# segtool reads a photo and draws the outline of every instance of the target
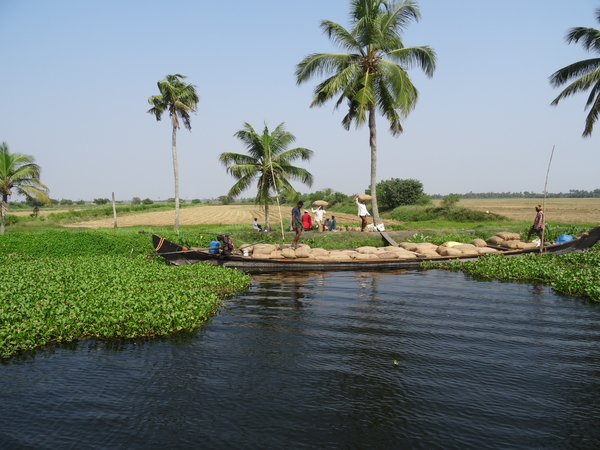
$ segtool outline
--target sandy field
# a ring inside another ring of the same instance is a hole
[[[551,222],[558,222],[570,224],[586,223],[593,224],[600,224],[600,198],[583,198],[579,199],[565,198],[545,199],[545,220]],[[512,220],[523,221],[533,221],[535,214],[535,206],[542,203],[543,199],[463,199],[457,204],[460,206],[481,211],[488,211],[505,216]]]
[[[216,205],[212,206],[202,206],[188,207],[180,209],[180,225],[215,224],[242,224],[251,225],[253,218],[257,217],[260,224],[264,225],[264,210],[254,205]],[[157,226],[169,226],[174,224],[174,211],[151,212],[138,214],[125,215],[117,218],[119,228],[138,225]],[[71,224],[67,226],[74,227],[101,228],[113,228],[113,218],[102,219]],[[360,220],[356,215],[335,213],[337,223],[356,223],[356,227],[360,225]],[[279,213],[276,205],[269,211],[270,221],[272,226],[279,222]],[[288,205],[280,209],[286,228],[291,217],[291,209]],[[332,214],[326,213],[326,217]]]

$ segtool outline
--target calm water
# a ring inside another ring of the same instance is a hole
[[[404,272],[360,273],[351,272],[265,275],[255,276],[250,293],[233,299],[209,324],[197,332],[157,341],[87,342],[44,350],[0,364],[0,449],[326,448],[521,449],[600,449],[600,306],[582,300],[557,296],[547,287],[470,280],[461,273],[408,271]]]

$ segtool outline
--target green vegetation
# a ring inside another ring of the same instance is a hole
[[[152,252],[150,236],[129,230],[117,231],[51,231],[31,234],[17,233],[2,236],[0,240],[0,358],[49,343],[91,338],[99,339],[166,335],[174,332],[196,328],[215,312],[223,297],[245,289],[248,284],[248,277],[240,272],[203,264],[181,267],[168,266],[160,257],[149,261],[143,255]]]
[[[148,98],[148,103],[153,107],[147,112],[154,115],[157,121],[160,121],[164,113],[168,111],[172,125],[172,154],[174,171],[175,191],[175,209],[174,230],[179,229],[179,212],[180,208],[179,187],[179,176],[177,156],[176,137],[176,133],[179,128],[179,117],[182,120],[186,129],[191,130],[191,122],[190,113],[196,112],[199,97],[197,93],[194,85],[185,83],[181,80],[187,77],[179,74],[168,75],[162,80],[157,83],[160,95],[153,95]]]
[[[350,7],[351,29],[347,30],[335,22],[324,20],[320,25],[325,34],[348,54],[340,53],[310,54],[297,65],[296,75],[298,85],[323,74],[329,76],[316,86],[311,106],[321,106],[336,96],[336,109],[344,102],[348,104],[348,112],[341,122],[347,131],[352,124],[359,126],[368,121],[371,155],[371,176],[370,181],[374,222],[380,223],[376,189],[377,136],[376,129],[376,111],[389,121],[391,135],[397,136],[403,131],[401,120],[407,116],[417,104],[418,92],[407,72],[408,68],[419,67],[427,76],[432,77],[436,64],[435,52],[427,46],[404,46],[402,38],[407,25],[413,20],[417,21],[421,16],[416,2],[412,0],[395,1],[391,0],[353,0]]]
[[[586,119],[583,137],[587,137],[591,136],[595,122],[597,121],[600,113],[600,73],[598,69],[600,66],[600,58],[596,57],[580,61],[569,65],[557,71],[550,76],[550,84],[554,87],[560,87],[572,80],[574,80],[553,100],[552,105],[557,105],[563,99],[580,92],[584,92],[591,89],[584,109],[591,108]],[[567,43],[577,42],[581,41],[583,48],[596,54],[600,54],[600,31],[594,28],[580,27],[576,27],[569,30],[566,37]],[[600,8],[595,10],[596,20],[600,22]]]
[[[471,210],[467,208],[452,206],[448,207],[422,206],[402,206],[391,211],[387,217],[394,220],[405,222],[413,222],[436,221],[443,220],[453,222],[502,222],[509,220],[505,217],[497,214]]]
[[[418,203],[424,194],[423,191],[423,185],[420,181],[413,179],[405,179],[391,178],[393,179],[380,181],[377,185],[377,197],[380,201],[383,209],[390,210],[403,205],[413,205]]]
[[[295,137],[284,129],[284,122],[277,126],[271,134],[266,124],[260,136],[249,123],[245,123],[244,128],[233,135],[241,140],[246,146],[248,154],[225,152],[220,155],[219,160],[226,168],[227,172],[233,176],[237,181],[229,191],[227,197],[234,198],[255,183],[259,187],[255,200],[256,204],[265,206],[265,226],[270,229],[269,210],[269,205],[272,201],[272,193],[278,196],[281,191],[289,197],[294,197],[296,193],[289,180],[297,180],[309,186],[313,184],[313,176],[305,169],[294,166],[290,163],[298,159],[309,161],[313,154],[312,150],[300,147],[287,150],[288,146],[295,141]]]
[[[478,278],[492,278],[510,281],[524,281],[532,283],[541,283],[551,285],[556,292],[562,294],[589,298],[596,301],[600,301],[600,248],[596,246],[585,253],[572,253],[564,255],[524,255],[517,257],[507,257],[499,255],[488,255],[476,261],[461,262],[457,261],[438,263],[424,262],[421,267],[428,269],[442,269],[462,271]]]

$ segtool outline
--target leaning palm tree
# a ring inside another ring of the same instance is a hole
[[[176,73],[175,75],[168,75],[162,80],[157,83],[160,95],[153,95],[149,97],[148,101],[152,106],[148,113],[155,115],[157,121],[161,120],[163,113],[168,111],[171,119],[172,127],[172,152],[175,186],[175,211],[174,230],[178,230],[179,226],[179,213],[180,209],[179,188],[179,175],[177,158],[176,133],[179,128],[179,117],[182,120],[186,129],[191,130],[190,113],[195,112],[199,98],[194,85],[180,81],[187,77]]]
[[[219,159],[226,169],[237,181],[228,192],[228,196],[236,197],[255,182],[258,191],[255,199],[256,203],[265,207],[265,227],[269,230],[269,205],[272,201],[272,194],[278,195],[278,193],[285,192],[289,198],[293,196],[295,192],[289,180],[297,180],[309,186],[313,184],[313,176],[305,169],[293,166],[292,162],[298,159],[309,161],[314,151],[300,147],[287,150],[290,144],[295,141],[295,137],[284,129],[284,123],[279,124],[271,134],[266,124],[262,134],[258,134],[250,124],[245,123],[243,129],[233,134],[246,145],[248,154],[226,152],[221,154]]]
[[[594,124],[597,120],[600,113],[600,58],[592,58],[574,63],[563,68],[551,75],[549,79],[552,86],[556,88],[561,86],[572,80],[575,80],[565,88],[554,100],[550,105],[557,105],[562,99],[591,88],[585,107],[590,110],[585,122],[585,128],[583,133],[583,137],[591,136]],[[600,54],[600,31],[594,28],[576,27],[569,30],[565,38],[567,43],[577,43],[581,40],[585,50]],[[600,8],[595,10],[596,18],[600,23]]]
[[[5,218],[8,208],[8,198],[15,192],[24,196],[35,199],[43,203],[51,203],[47,195],[49,191],[47,187],[40,181],[41,168],[34,161],[36,160],[31,156],[18,153],[10,153],[8,146],[5,141],[0,146],[0,192],[2,199],[0,217],[0,234],[5,234]]]
[[[408,76],[407,69],[419,66],[427,76],[432,76],[435,69],[435,52],[427,46],[415,47],[404,47],[401,36],[407,25],[413,20],[419,20],[420,14],[416,2],[407,0],[397,3],[385,0],[352,0],[351,5],[351,29],[347,30],[337,23],[330,21],[322,21],[320,26],[332,41],[350,53],[345,54],[319,53],[309,55],[297,65],[296,74],[298,85],[323,74],[330,76],[316,86],[311,107],[322,105],[336,96],[335,109],[345,100],[349,110],[341,123],[347,131],[353,122],[358,127],[368,120],[371,155],[371,172],[370,180],[374,222],[379,224],[379,216],[376,194],[376,172],[377,152],[376,129],[376,110],[389,121],[391,134],[397,137],[403,130],[401,122],[415,106],[418,96],[417,90]]]

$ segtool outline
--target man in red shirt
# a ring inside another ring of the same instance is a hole
[[[303,215],[302,216],[302,224],[305,232],[306,231],[310,231],[312,228],[312,219],[310,215],[307,210],[305,210]]]

